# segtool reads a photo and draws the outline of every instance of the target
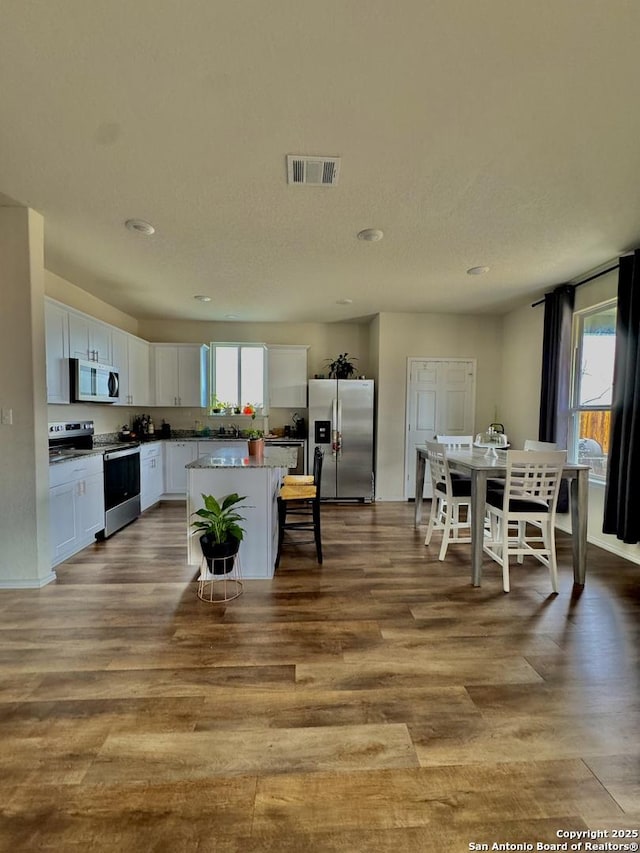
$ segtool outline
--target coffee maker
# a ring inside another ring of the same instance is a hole
[[[305,419],[296,412],[292,417],[292,421],[294,425],[294,429],[293,433],[294,437],[302,439],[306,438],[307,436],[306,424]]]

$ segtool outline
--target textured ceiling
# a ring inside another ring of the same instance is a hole
[[[485,0],[366,0],[272,0],[185,0],[2,0],[0,7],[0,193],[43,213],[46,267],[134,317],[300,321],[356,319],[380,312],[501,312],[638,245],[640,234],[640,59],[640,4],[618,0]],[[286,153],[341,156],[341,174],[337,187],[291,187],[286,184]],[[123,228],[129,217],[141,217],[156,225],[156,235],[146,239]],[[356,240],[357,231],[369,227],[382,228],[386,237],[376,244]],[[481,264],[492,268],[484,277],[468,276],[465,269]],[[193,300],[194,294],[210,295],[207,305]]]

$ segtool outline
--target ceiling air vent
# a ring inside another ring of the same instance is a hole
[[[314,186],[332,186],[337,185],[340,167],[340,157],[328,157],[293,155],[287,155],[288,184],[302,184]]]

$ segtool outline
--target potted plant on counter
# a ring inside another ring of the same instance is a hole
[[[214,394],[211,398],[210,409],[213,414],[223,414],[225,410],[226,406],[225,402],[218,399],[218,397]]]
[[[192,513],[199,518],[192,522],[192,527],[201,532],[200,544],[210,572],[216,575],[225,574],[231,571],[245,531],[239,524],[245,518],[238,514],[237,510],[244,507],[238,506],[245,497],[232,493],[219,500],[212,495],[202,494],[204,507]]]

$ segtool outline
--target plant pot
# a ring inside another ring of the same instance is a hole
[[[224,543],[216,543],[209,534],[205,533],[200,538],[200,542],[203,555],[205,557],[209,571],[215,575],[220,575],[229,573],[233,569],[235,562],[235,556],[238,552],[240,545],[240,541],[236,539],[232,539]]]
[[[264,458],[264,438],[258,438],[256,439],[248,439],[248,451],[249,455],[258,458]]]

